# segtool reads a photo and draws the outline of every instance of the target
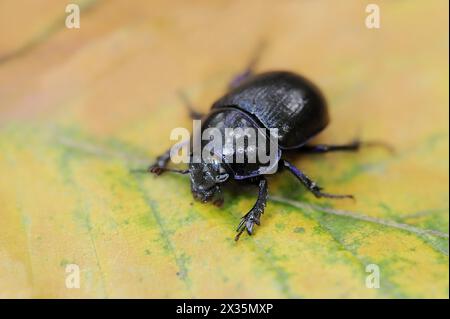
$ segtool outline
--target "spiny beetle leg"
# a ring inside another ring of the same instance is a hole
[[[353,195],[330,194],[322,192],[322,188],[318,186],[318,185],[299,169],[292,164],[286,160],[282,160],[284,166],[310,191],[317,197],[333,198],[338,199],[347,198],[354,199]]]
[[[235,241],[238,241],[242,233],[246,230],[249,235],[253,235],[253,230],[254,224],[260,225],[260,218],[264,211],[266,205],[267,197],[267,192],[268,188],[267,185],[267,181],[263,176],[259,182],[259,189],[258,198],[255,204],[251,210],[247,214],[242,217],[240,222],[237,228],[237,234],[235,237]]]

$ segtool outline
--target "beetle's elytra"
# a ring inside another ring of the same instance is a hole
[[[355,151],[361,146],[358,141],[343,145],[307,145],[308,141],[325,128],[329,120],[326,101],[317,87],[303,77],[293,73],[281,71],[263,73],[256,76],[249,67],[245,72],[235,78],[231,83],[228,92],[214,103],[209,113],[204,115],[196,112],[190,107],[191,118],[202,118],[202,130],[207,127],[215,127],[221,129],[225,127],[235,128],[241,126],[253,127],[278,128],[278,170],[287,169],[310,191],[317,197],[338,198],[352,198],[352,195],[340,195],[325,193],[318,185],[299,169],[282,157],[284,150],[295,150],[299,152],[322,153],[333,151]],[[213,201],[216,205],[223,202],[221,195],[221,185],[232,179],[254,184],[259,187],[258,197],[255,204],[248,213],[243,216],[237,228],[236,241],[245,229],[250,236],[254,232],[254,224],[259,225],[261,216],[264,212],[268,191],[268,185],[266,177],[258,163],[215,163],[205,162],[195,163],[191,160],[188,170],[174,170],[166,167],[170,158],[170,150],[158,158],[155,163],[149,167],[150,171],[158,175],[165,171],[170,171],[190,175],[192,193],[195,198],[203,202]]]

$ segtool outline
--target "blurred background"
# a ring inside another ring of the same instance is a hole
[[[448,165],[448,2],[444,0],[362,1],[148,1],[102,0],[95,1],[26,0],[0,0],[0,270],[0,297],[100,298],[131,297],[185,298],[244,297],[302,298],[448,298]],[[383,140],[395,146],[395,155],[379,149],[365,149],[356,154],[331,154],[296,158],[294,162],[330,192],[355,194],[357,202],[314,199],[288,173],[269,178],[270,199],[260,226],[253,237],[243,236],[238,244],[233,241],[235,225],[254,203],[256,191],[225,192],[225,205],[221,208],[193,202],[187,177],[169,175],[158,178],[130,171],[144,168],[171,145],[169,134],[174,127],[192,127],[186,111],[174,92],[181,88],[203,112],[223,93],[231,77],[244,69],[261,40],[267,43],[256,70],[286,69],[302,74],[321,87],[329,103],[331,124],[314,142],[343,143],[355,138]],[[65,8],[70,2],[80,7],[80,28],[67,28]],[[367,28],[367,4],[377,4],[380,11],[380,28]],[[373,264],[380,269],[380,289],[367,286],[367,266]],[[79,287],[68,286],[73,270],[79,269]]]

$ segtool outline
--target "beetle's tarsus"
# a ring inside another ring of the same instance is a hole
[[[186,170],[173,169],[164,167],[156,166],[153,165],[149,167],[148,171],[158,176],[162,174],[162,173],[166,171],[176,173],[182,174],[186,174],[190,172],[189,171],[188,169]]]
[[[241,218],[241,220],[236,230],[238,233],[235,237],[235,241],[238,241],[241,235],[244,231],[247,231],[247,234],[251,236],[253,233],[253,226],[256,221],[254,220],[252,212],[249,212]],[[258,220],[258,224],[259,226],[259,222]]]
[[[395,153],[394,148],[390,145],[384,142],[378,141],[363,141],[356,139],[351,142],[347,144],[335,145],[324,144],[314,145],[308,145],[302,146],[299,150],[300,152],[309,153],[323,153],[339,151],[357,151],[364,147],[380,147],[384,149],[390,153]]]
[[[321,197],[337,199],[342,199],[347,198],[355,200],[353,199],[355,199],[353,195],[347,194],[332,194],[321,192],[314,192],[313,194],[318,198],[323,198]]]
[[[161,174],[165,171],[165,167],[167,166],[168,162],[170,159],[170,149],[161,155],[157,157],[155,163],[154,163],[148,167],[148,172],[153,173],[156,175],[160,175]]]
[[[246,228],[242,228],[238,233],[238,235],[237,233],[234,239],[236,242],[238,241],[241,235],[245,229]]]
[[[361,141],[359,140],[355,140],[347,144],[335,145],[322,144],[314,145],[306,145],[300,148],[301,153],[302,152],[309,153],[322,153],[338,151],[358,151],[361,147],[363,145]]]
[[[152,173],[158,176],[162,174],[164,172],[164,168],[162,167],[152,165],[148,168],[148,172]]]

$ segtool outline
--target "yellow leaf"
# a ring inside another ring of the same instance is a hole
[[[101,298],[130,297],[186,298],[448,298],[449,267],[448,254],[448,32],[448,3],[440,1],[381,2],[381,29],[366,29],[364,6],[352,1],[342,3],[261,1],[180,3],[141,0],[130,5],[127,1],[81,1],[81,29],[64,28],[65,7],[59,1],[44,1],[29,17],[15,0],[1,3],[0,11],[0,297]],[[191,127],[186,111],[174,92],[181,87],[204,112],[222,92],[232,75],[242,69],[262,35],[269,41],[257,70],[287,69],[307,75],[323,89],[330,105],[331,125],[313,142],[340,143],[356,138],[383,140],[395,146],[395,155],[376,148],[366,148],[357,153],[293,156],[294,162],[330,192],[355,194],[357,201],[316,200],[291,176],[283,172],[269,178],[269,203],[254,236],[243,235],[238,243],[233,240],[240,217],[250,209],[256,198],[254,189],[226,189],[223,208],[193,201],[188,177],[166,174],[156,178],[133,170],[144,169],[158,155],[170,147],[169,134],[174,127]],[[68,264],[80,267],[80,288],[67,288]],[[374,264],[379,270],[380,288],[368,286]]]

